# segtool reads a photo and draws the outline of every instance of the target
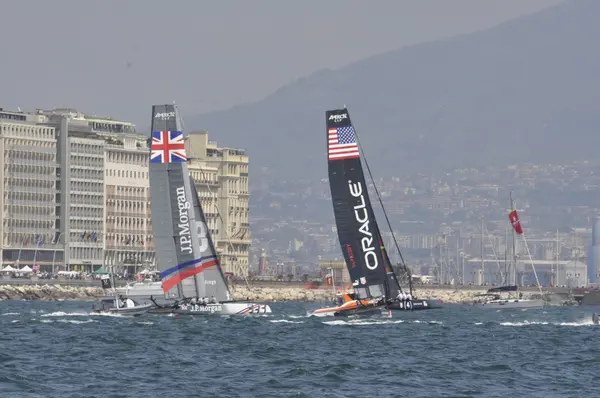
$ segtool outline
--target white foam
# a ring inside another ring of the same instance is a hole
[[[580,326],[594,326],[594,323],[590,320],[584,320],[572,322],[562,322],[558,323],[554,322],[553,323],[545,321],[527,321],[527,320],[520,322],[503,322],[499,325],[506,326],[523,326],[542,325],[565,326],[579,327]]]
[[[2,316],[13,316],[20,315],[20,313],[16,312],[9,312],[7,313],[3,313]]]
[[[40,315],[42,317],[52,317],[71,316],[88,316],[91,314],[84,312],[77,312],[69,313],[61,311],[56,311],[58,312],[54,312]]]
[[[292,321],[284,319],[280,319],[278,320],[271,320],[268,322],[275,323],[284,323],[297,324],[301,324],[306,322],[302,321]]]
[[[325,321],[322,323],[329,325],[357,326],[376,325],[397,324],[406,322],[403,320],[392,320],[388,319],[376,320],[363,320],[358,319],[354,320],[343,320]]]

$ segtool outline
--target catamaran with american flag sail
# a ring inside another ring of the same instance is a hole
[[[152,109],[152,142],[149,171],[150,177],[150,194],[152,214],[152,229],[154,238],[158,270],[162,281],[161,292],[164,296],[162,305],[152,296],[158,312],[170,312],[180,314],[210,314],[243,315],[272,313],[269,305],[233,301],[217,255],[204,213],[199,201],[195,183],[188,171],[184,137],[177,108],[173,105],[155,105]]]
[[[412,285],[409,281],[410,293],[402,290],[384,246],[369,196],[362,166],[357,134],[351,122],[348,110],[344,108],[326,111],[326,132],[328,152],[328,173],[335,218],[339,240],[352,283],[354,292],[344,294],[335,307],[317,309],[311,314],[316,316],[329,315],[339,315],[372,314],[381,313],[382,309],[408,310],[434,308],[440,304],[440,300],[418,300],[413,297]],[[408,268],[404,266],[409,276]]]

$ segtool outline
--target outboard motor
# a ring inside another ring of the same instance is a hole
[[[596,325],[598,325],[600,322],[600,318],[595,312],[592,316],[592,322]]]

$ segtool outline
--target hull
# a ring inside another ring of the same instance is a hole
[[[180,315],[242,315],[246,316],[253,315],[263,315],[272,313],[270,306],[266,304],[244,303],[229,302],[227,303],[222,303],[202,305],[184,305],[177,309],[169,309],[169,313]]]
[[[134,306],[136,307],[115,308],[111,308],[107,310],[96,310],[93,312],[97,313],[112,314],[116,314],[126,316],[138,316],[146,313],[154,307],[153,304],[143,304],[145,305]]]
[[[442,301],[438,299],[432,299],[428,300],[422,299],[424,300],[412,300],[411,302],[405,303],[399,302],[395,302],[389,305],[388,308],[395,311],[400,311],[413,310],[411,311],[420,310],[437,309],[442,307]]]
[[[503,299],[499,300],[493,300],[482,303],[473,304],[479,307],[493,309],[528,309],[543,308],[547,306],[546,302],[541,299]]]
[[[379,305],[366,301],[361,301],[351,300],[353,301],[348,301],[339,306],[330,307],[318,309],[311,313],[311,316],[346,316],[359,315],[370,316],[380,314],[384,306]]]

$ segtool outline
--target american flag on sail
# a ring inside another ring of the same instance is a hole
[[[360,157],[355,133],[352,126],[346,126],[344,127],[333,127],[328,129],[328,160],[334,160],[351,159]]]
[[[182,131],[159,131],[152,134],[151,158],[150,163],[163,163],[186,162],[187,158],[185,150],[183,135]]]

